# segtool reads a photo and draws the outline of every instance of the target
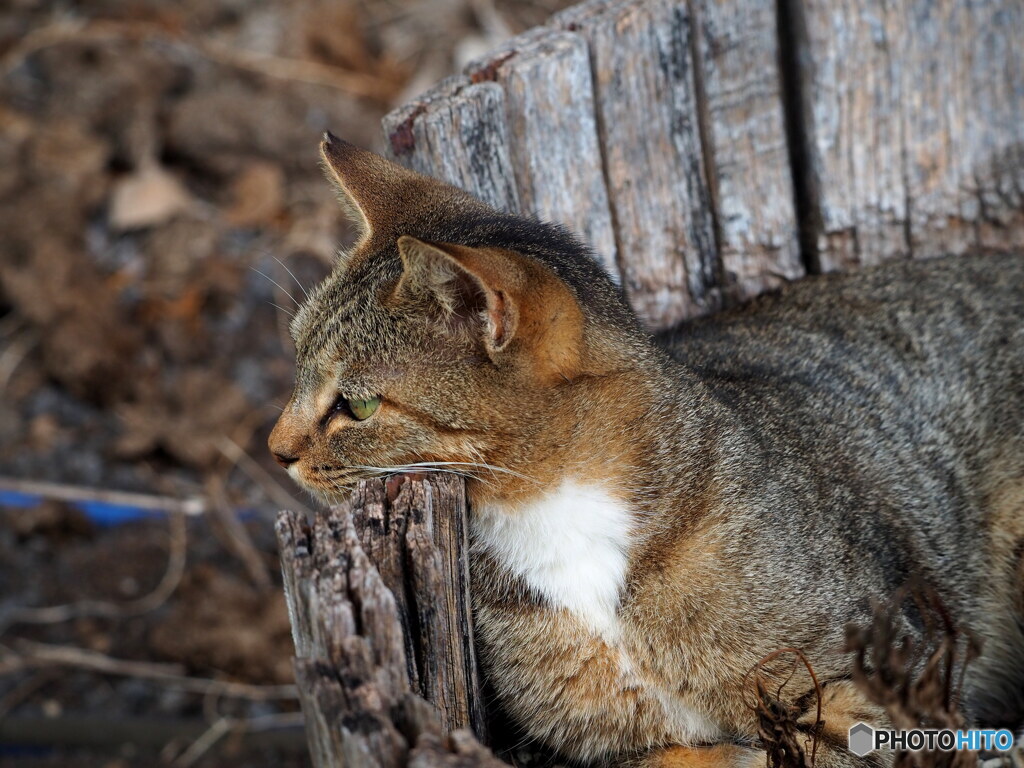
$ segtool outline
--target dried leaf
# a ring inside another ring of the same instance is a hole
[[[109,223],[114,230],[121,231],[146,228],[163,224],[175,216],[188,210],[192,203],[189,193],[175,177],[157,165],[146,165],[135,173],[120,180],[114,188],[109,209]]]
[[[225,217],[230,224],[237,227],[247,227],[270,223],[282,209],[284,202],[284,173],[278,165],[262,162],[254,162],[249,165],[236,176],[231,185],[231,196],[234,202],[225,213]]]

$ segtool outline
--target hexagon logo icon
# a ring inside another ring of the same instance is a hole
[[[870,726],[862,722],[858,722],[849,729],[848,738],[848,745],[851,752],[858,756],[864,756],[873,751],[874,736],[874,729]]]

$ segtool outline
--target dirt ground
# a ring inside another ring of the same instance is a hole
[[[292,352],[285,327],[298,297],[329,269],[335,250],[350,236],[318,167],[317,140],[326,128],[357,144],[379,148],[381,115],[510,35],[543,21],[564,0],[267,0],[89,0],[73,3],[12,0],[0,6],[0,495],[28,479],[71,499],[70,503],[21,498],[0,507],[0,766],[305,765],[306,760],[291,682],[291,642],[280,588],[271,524],[276,508],[308,506],[266,454],[265,439],[291,386]],[[206,513],[187,519],[159,514],[120,525],[99,525],[74,502],[78,487],[199,500]],[[71,606],[41,614],[27,608]]]

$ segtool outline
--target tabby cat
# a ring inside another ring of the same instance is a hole
[[[362,236],[300,309],[291,327],[297,350],[297,384],[270,438],[271,451],[299,484],[329,500],[342,496],[358,479],[419,470],[452,469],[470,475],[473,601],[485,669],[503,707],[533,736],[575,762],[685,766],[762,766],[747,674],[776,648],[802,648],[822,683],[824,728],[817,752],[818,766],[887,765],[886,752],[858,758],[847,750],[847,729],[859,720],[884,727],[886,717],[851,683],[851,656],[843,651],[845,626],[868,621],[872,605],[917,576],[932,586],[955,621],[984,641],[965,684],[964,708],[972,722],[1005,725],[1024,708],[1024,257],[1004,254],[892,263],[849,276],[816,276],[730,312],[651,338],[586,248],[560,227],[498,212],[456,188],[411,172],[329,135],[321,147],[325,164]],[[800,668],[782,691],[809,729],[816,719],[814,685]],[[896,618],[910,635],[921,631],[921,616],[909,609]],[[788,658],[765,670],[780,677],[792,669]]]

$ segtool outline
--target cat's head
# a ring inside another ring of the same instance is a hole
[[[328,135],[321,147],[325,167],[338,189],[341,202],[361,232],[358,241],[300,309],[290,327],[297,349],[296,387],[269,439],[270,449],[298,483],[330,500],[359,479],[421,468],[509,480],[516,469],[550,457],[553,443],[579,420],[578,383],[621,365],[621,355],[609,352],[608,340],[617,335],[626,340],[642,337],[615,286],[582,246],[560,228],[496,212],[460,190],[408,170]]]

